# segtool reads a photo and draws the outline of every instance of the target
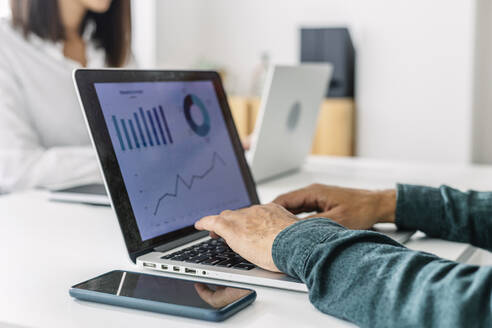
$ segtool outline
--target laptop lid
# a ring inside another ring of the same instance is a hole
[[[183,71],[101,70],[82,69],[74,71],[74,79],[91,137],[98,155],[107,190],[118,219],[130,257],[135,263],[136,257],[151,251],[155,248],[193,234],[207,235],[203,232],[198,233],[192,225],[203,216],[217,214],[226,209],[237,209],[260,203],[230,111],[219,75],[215,72]]]
[[[256,182],[264,181],[292,171],[297,169],[302,165],[310,150],[315,132],[322,100],[325,94],[332,76],[333,66],[327,63],[321,64],[305,64],[293,66],[280,65],[272,66],[269,72],[263,93],[261,106],[252,139],[252,147],[248,155],[252,172]]]

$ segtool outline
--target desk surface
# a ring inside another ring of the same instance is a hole
[[[46,193],[37,190],[0,197],[0,247],[7,258],[0,273],[0,324],[7,323],[23,327],[96,327],[111,326],[130,327],[158,325],[162,327],[200,327],[217,325],[212,323],[102,305],[76,301],[68,297],[68,288],[76,283],[113,269],[137,270],[128,258],[115,215],[109,208],[48,202]],[[468,166],[441,166],[382,162],[360,159],[340,159],[311,157],[300,172],[258,186],[260,198],[267,203],[280,193],[315,182],[362,188],[388,188],[399,182],[433,185],[445,183],[464,189],[492,190],[492,167]],[[309,302],[307,294],[254,286],[258,294],[257,301],[251,306],[225,322],[221,326],[247,327],[289,326],[317,327],[321,325],[343,327],[352,325],[318,312]],[[447,259],[457,259],[468,245],[418,238],[407,244],[411,248],[432,252]]]

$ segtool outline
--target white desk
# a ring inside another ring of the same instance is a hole
[[[4,322],[23,327],[151,327],[205,327],[218,325],[201,321],[76,301],[68,297],[68,288],[76,283],[113,269],[137,270],[128,258],[115,216],[109,208],[47,202],[45,192],[32,191],[0,197],[0,248],[4,257],[0,278],[0,327]],[[439,166],[403,164],[354,159],[310,158],[302,172],[258,186],[261,200],[269,201],[280,193],[315,182],[346,186],[370,188],[388,188],[398,181],[434,185],[446,183],[462,188],[492,189],[492,167],[445,167]],[[321,326],[344,327],[351,325],[319,312],[310,304],[306,294],[254,286],[258,294],[257,300],[253,305],[223,323],[221,327],[317,327]],[[427,239],[416,239],[407,245],[412,248],[432,252],[449,259],[457,259],[468,245]]]

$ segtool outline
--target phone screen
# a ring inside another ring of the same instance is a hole
[[[237,288],[196,282],[152,275],[121,271],[113,271],[85,282],[75,285],[73,288],[86,290],[119,296],[123,296],[160,302],[164,303],[195,307],[206,309],[219,309],[231,304],[248,295],[255,292],[248,289]]]

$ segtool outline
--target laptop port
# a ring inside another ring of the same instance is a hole
[[[155,263],[151,263],[145,262],[143,264],[144,267],[155,268],[156,268],[156,264]]]
[[[206,275],[206,271],[202,271],[202,274],[205,275]]]
[[[178,272],[180,271],[180,268],[177,266],[173,266],[173,271]]]
[[[166,265],[161,265],[161,269],[166,270],[168,270],[168,266]]]
[[[185,268],[185,273],[194,274],[196,274],[196,270],[193,269]]]

